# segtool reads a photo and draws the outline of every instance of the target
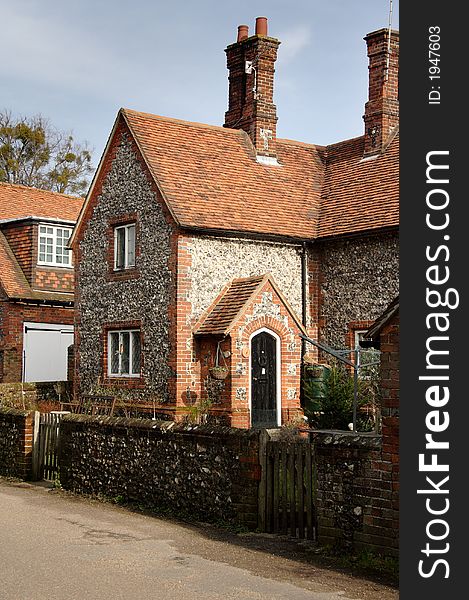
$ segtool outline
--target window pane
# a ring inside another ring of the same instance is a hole
[[[117,228],[116,231],[116,236],[115,240],[116,248],[116,265],[115,263],[116,268],[125,268],[125,228]]]
[[[110,334],[110,358],[109,356],[110,364],[110,374],[119,374],[119,335],[116,331]]]
[[[140,358],[141,354],[140,332],[135,330],[132,334],[132,374],[140,374],[141,362]]]
[[[121,374],[129,374],[130,345],[130,332],[121,332],[121,346],[120,350],[121,354]]]
[[[128,244],[127,251],[127,267],[135,266],[135,225],[127,226],[127,240]]]
[[[71,263],[71,251],[67,249],[63,250],[63,263],[67,265],[70,265]]]

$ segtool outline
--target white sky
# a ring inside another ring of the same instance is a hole
[[[3,24],[0,40],[0,109],[8,108],[16,115],[42,114],[60,129],[73,132],[77,141],[87,140],[94,149],[94,164],[98,162],[118,110],[121,106],[171,117],[222,125],[227,104],[228,83],[224,48],[235,41],[238,24],[248,24],[252,34],[257,15],[269,18],[269,34],[281,41],[276,69],[274,99],[277,106],[279,136],[319,144],[326,144],[362,134],[364,104],[367,98],[367,64],[365,34],[388,25],[389,0],[239,0],[235,3],[216,0],[0,0],[0,12]],[[398,0],[393,0],[393,29],[399,29]]]

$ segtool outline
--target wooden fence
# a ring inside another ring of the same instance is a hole
[[[51,413],[43,413],[40,415],[39,426],[38,453],[37,460],[38,464],[37,479],[44,479],[53,481],[58,478],[58,454],[59,432],[59,425],[62,415],[53,412]]]
[[[313,447],[309,441],[302,440],[293,442],[285,441],[265,441],[261,455],[262,478],[260,486],[259,505],[259,514],[260,528],[267,532],[288,535],[302,539],[316,539],[316,522],[314,502]]]

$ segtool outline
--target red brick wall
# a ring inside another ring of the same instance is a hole
[[[3,339],[0,346],[0,350],[3,354],[3,376],[0,381],[7,383],[21,381],[22,379],[23,333],[23,322],[28,322],[51,323],[73,325],[73,308],[68,308],[44,306],[35,306],[24,304],[9,302],[2,302],[2,325]]]

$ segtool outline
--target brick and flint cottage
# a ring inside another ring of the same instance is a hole
[[[27,381],[54,381],[67,379],[67,349],[73,342],[74,305],[73,286],[74,282],[72,252],[66,247],[84,199],[18,185],[0,183],[0,383]]]
[[[238,40],[226,48],[229,77],[229,102],[223,127],[194,123],[123,109],[119,112],[71,241],[76,261],[76,394],[86,394],[107,391],[140,406],[153,406],[179,420],[192,411],[192,407],[210,399],[210,412],[233,426],[280,425],[301,415],[300,382],[303,347],[299,334],[303,331],[336,347],[354,343],[398,292],[398,32],[383,29],[367,35],[370,76],[364,135],[325,147],[277,138],[274,96],[274,68],[280,41],[268,35],[266,18],[257,18],[255,34],[249,36],[247,25],[238,27]],[[215,366],[227,368],[227,376],[222,382],[215,378]]]

